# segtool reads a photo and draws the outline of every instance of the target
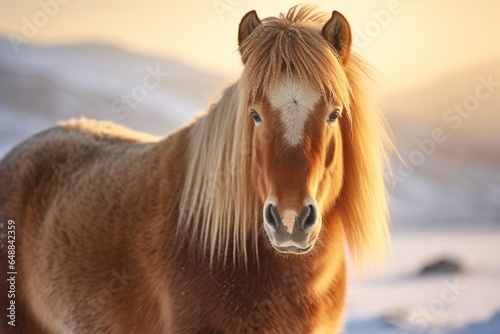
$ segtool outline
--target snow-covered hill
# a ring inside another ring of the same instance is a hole
[[[394,161],[395,187],[392,213],[394,224],[431,224],[442,223],[457,224],[500,223],[500,63],[498,62],[456,73],[414,90],[403,92],[386,98],[389,117],[396,144],[407,166],[398,161]]]
[[[134,129],[160,135],[165,135],[189,121],[193,115],[205,108],[213,98],[217,96],[223,87],[224,79],[213,74],[207,73],[167,60],[135,55],[110,46],[89,45],[61,46],[53,47],[21,46],[19,53],[15,54],[8,40],[0,39],[0,157],[13,145],[40,130],[53,125],[58,121],[74,117],[85,116],[90,118],[103,119],[123,124]]]

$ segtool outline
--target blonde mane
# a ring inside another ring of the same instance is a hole
[[[256,197],[248,180],[249,151],[247,149],[245,136],[241,136],[243,126],[239,116],[239,105],[237,88],[234,84],[225,90],[220,101],[212,106],[206,116],[197,121],[190,130],[190,138],[186,173],[181,199],[178,225],[180,233],[189,238],[197,239],[203,246],[203,250],[209,252],[211,263],[216,259],[226,261],[231,247],[233,262],[241,256],[246,263],[248,257],[247,250],[247,243],[252,239],[256,249],[258,226],[259,208]],[[191,245],[198,244],[192,241]]]
[[[271,17],[262,20],[262,24],[257,27],[250,38],[244,41],[240,48],[242,58],[246,61],[245,68],[240,81],[241,98],[251,101],[264,95],[264,90],[274,85],[285,75],[294,75],[311,87],[318,88],[327,99],[337,99],[348,111],[350,104],[350,88],[338,55],[321,34],[321,29],[329,17],[323,13],[315,11],[313,7],[306,6],[300,7],[291,7],[287,15],[281,14],[279,18]]]
[[[347,241],[351,255],[356,262],[357,269],[363,271],[368,261],[375,268],[379,268],[383,263],[386,248],[391,246],[389,232],[390,218],[388,208],[388,193],[386,187],[386,181],[390,181],[391,173],[389,156],[391,152],[396,152],[392,142],[385,119],[377,104],[375,90],[370,72],[370,68],[361,57],[351,53],[349,61],[346,65],[345,70],[348,77],[352,93],[352,111],[350,120],[341,119],[341,128],[351,130],[342,136],[343,146],[344,180],[342,190],[339,196],[337,207],[341,214]]]
[[[293,7],[287,14],[264,19],[251,35],[239,48],[245,63],[245,69],[239,81],[225,90],[220,101],[211,107],[207,114],[191,126],[188,146],[187,167],[181,198],[178,226],[180,235],[202,242],[202,251],[210,256],[211,263],[220,260],[224,261],[231,255],[234,261],[240,257],[246,264],[250,251],[257,252],[257,237],[261,220],[260,214],[262,206],[250,182],[251,149],[251,138],[248,131],[250,124],[247,107],[254,100],[262,97],[267,89],[285,75],[294,74],[311,86],[318,87],[327,99],[334,99],[343,105],[348,116],[341,119],[344,161],[344,183],[336,207],[341,217],[350,251],[355,259],[375,258],[380,260],[388,235],[388,218],[384,177],[384,165],[387,161],[387,149],[390,145],[382,117],[373,100],[366,91],[370,81],[366,65],[357,55],[351,54],[345,66],[329,43],[321,36],[321,28],[329,17],[309,7]],[[190,245],[200,245],[194,241]]]

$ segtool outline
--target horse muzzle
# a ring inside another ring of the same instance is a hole
[[[282,253],[303,254],[309,252],[313,247],[315,239],[312,238],[312,232],[318,220],[318,212],[316,203],[308,198],[300,213],[293,210],[283,210],[282,215],[278,210],[276,203],[271,200],[267,200],[264,206],[264,227],[272,245],[276,250]]]

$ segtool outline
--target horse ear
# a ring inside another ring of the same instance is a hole
[[[242,19],[239,26],[238,39],[238,44],[241,50],[242,43],[246,40],[246,39],[261,22],[257,15],[256,11],[254,10],[249,12],[242,18]]]
[[[327,21],[322,30],[322,35],[333,47],[336,50],[342,61],[345,64],[347,60],[350,53],[351,46],[352,40],[352,36],[350,26],[345,17],[337,11],[333,11],[331,18]]]

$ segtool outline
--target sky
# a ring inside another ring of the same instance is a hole
[[[247,11],[255,9],[260,17],[275,16],[295,5],[296,1],[233,0],[183,1],[151,0],[147,1],[127,0],[116,1],[82,0],[0,0],[0,36],[27,43],[48,44],[73,43],[95,43],[112,44],[138,53],[169,58],[191,66],[235,78],[241,70],[236,38],[239,21]],[[468,70],[500,59],[500,22],[498,18],[500,3],[496,0],[482,0],[474,2],[466,0],[374,0],[370,1],[352,0],[315,1],[325,11],[337,10],[345,15],[351,24],[354,40],[354,50],[361,54],[375,67],[379,82],[383,88],[395,91],[419,85],[440,76],[462,70]]]

